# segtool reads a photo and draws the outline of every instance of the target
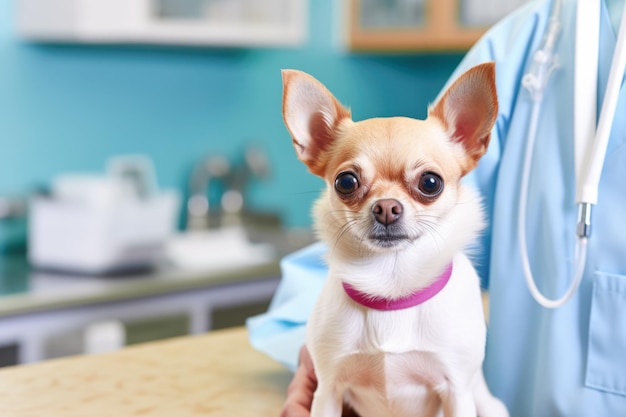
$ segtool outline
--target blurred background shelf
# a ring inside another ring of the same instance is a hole
[[[348,17],[348,45],[352,51],[434,51],[467,50],[481,37],[488,27],[526,1],[523,0],[361,0],[349,0]]]
[[[307,38],[307,0],[106,0],[17,0],[17,29],[21,37],[32,41],[49,42],[120,44],[146,44],[237,47],[264,46],[269,47],[301,45]]]

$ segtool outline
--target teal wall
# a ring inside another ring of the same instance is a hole
[[[0,0],[0,195],[26,194],[35,187],[48,184],[51,178],[62,172],[102,171],[107,158],[116,154],[145,153],[155,161],[160,186],[185,189],[191,167],[203,156],[220,153],[236,158],[246,143],[259,143],[268,151],[274,174],[271,181],[256,184],[249,201],[254,207],[281,212],[290,226],[305,226],[310,223],[309,208],[321,187],[321,181],[312,177],[296,159],[281,117],[281,68],[296,68],[309,72],[326,84],[343,103],[351,107],[355,119],[377,116],[403,115],[424,118],[426,109],[461,58],[459,54],[397,56],[350,54],[342,51],[335,39],[336,3],[331,0],[310,0],[310,40],[301,49],[246,49],[127,47],[28,44],[18,40],[13,32],[13,0]]]

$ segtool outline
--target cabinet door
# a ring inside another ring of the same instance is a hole
[[[307,38],[308,0],[16,0],[16,27],[19,35],[24,39],[41,42],[74,42],[116,44],[145,44],[250,47],[300,46]]]
[[[466,50],[474,44],[489,26],[526,1],[524,0],[349,0],[348,20],[349,28],[349,47],[353,50],[371,51]]]

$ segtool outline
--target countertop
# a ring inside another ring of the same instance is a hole
[[[84,276],[65,273],[38,271],[29,266],[24,253],[8,256],[0,256],[0,318],[52,309],[73,307],[152,296],[180,291],[185,291],[265,277],[280,276],[279,261],[281,257],[314,242],[314,237],[310,231],[290,232],[278,233],[282,247],[277,246],[276,257],[265,261],[225,267],[200,269],[183,268],[163,263],[151,270],[112,276]]]
[[[199,336],[190,336],[128,347],[113,353],[57,359],[36,364],[0,369],[0,416],[7,417],[125,417],[130,416],[153,417],[158,416],[177,417],[200,416],[274,417],[279,415],[291,374],[287,369],[250,347],[245,327],[212,332]]]
[[[31,271],[24,275],[23,279],[27,286],[23,291],[7,294],[0,294],[0,318],[15,315],[59,308],[67,308],[150,296],[205,287],[213,285],[227,284],[262,277],[278,276],[280,272],[278,258],[254,265],[224,269],[190,270],[166,266],[147,272],[115,276],[82,276],[59,273],[51,273]]]

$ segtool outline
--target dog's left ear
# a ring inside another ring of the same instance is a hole
[[[349,110],[343,107],[329,91],[318,81],[313,77],[303,72],[294,70],[283,70],[283,117],[286,125],[292,137],[294,147],[300,160],[306,164],[311,172],[323,178],[326,164],[325,152],[330,146],[337,136],[337,128],[340,122],[351,117]]]
[[[443,124],[451,139],[460,143],[465,147],[468,158],[463,174],[465,174],[474,168],[487,149],[490,139],[490,134],[498,113],[498,107],[495,82],[495,63],[491,62],[475,66],[464,73],[450,86],[437,103],[430,111],[429,115],[438,118]]]

